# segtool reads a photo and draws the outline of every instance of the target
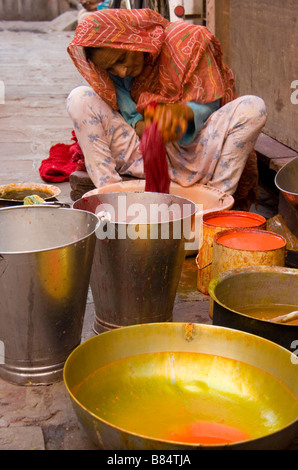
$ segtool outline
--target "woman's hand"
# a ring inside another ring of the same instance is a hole
[[[177,103],[175,104],[155,104],[147,106],[147,107],[144,113],[145,121],[145,126],[148,127],[152,122],[156,122],[159,131],[163,138],[164,142],[175,141],[180,139],[187,130],[188,122],[193,119],[193,110],[186,104],[181,104]]]
[[[135,131],[139,138],[141,138],[142,135],[145,127],[145,122],[143,120],[139,120],[139,122],[138,120],[135,126]]]

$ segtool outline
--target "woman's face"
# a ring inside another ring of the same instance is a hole
[[[80,0],[80,4],[88,11],[95,11],[97,10],[97,6],[99,2],[100,1],[94,0]]]
[[[113,75],[123,78],[127,76],[136,77],[142,72],[144,65],[144,53],[139,51],[132,51],[116,49],[113,49],[105,47],[96,48],[96,49],[92,56],[92,61],[95,65],[101,69],[105,70]]]

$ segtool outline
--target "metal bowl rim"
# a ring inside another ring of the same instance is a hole
[[[89,237],[96,232],[97,229],[100,224],[99,218],[94,214],[90,213],[90,215],[94,217],[95,221],[97,219],[95,226],[89,233],[82,237],[74,241],[60,245],[55,245],[49,248],[40,249],[34,250],[12,251],[4,251],[0,249],[0,255],[14,255],[33,254],[52,251],[53,250],[62,249],[69,246],[79,243]],[[85,214],[89,212],[77,209],[68,208],[48,206],[42,205],[20,205],[16,206],[0,208],[0,218],[2,211],[23,210],[29,210],[27,211],[36,210],[48,210],[52,209],[62,211],[75,211],[80,212]]]
[[[291,166],[292,163],[296,161],[298,162],[298,157],[295,157],[295,158],[287,163],[281,168],[280,168],[276,174],[274,179],[276,187],[283,193],[285,194],[289,194],[294,196],[298,196],[298,192],[295,192],[289,191],[284,188],[280,187],[280,184],[277,183],[279,177],[287,170],[287,166]]]
[[[73,202],[72,208],[76,209],[75,204],[85,199],[87,200],[92,198],[96,199],[101,196],[113,196],[115,197],[121,195],[141,194],[142,195],[146,194],[151,195],[163,194],[163,193],[159,193],[144,191],[114,191],[116,192],[111,192],[94,194],[89,196],[86,194],[79,199]],[[192,209],[191,213],[186,215],[181,218],[174,219],[170,221],[166,221],[165,223],[170,223],[179,221],[194,216],[198,211],[198,205],[193,201],[189,199],[184,197],[171,194],[164,194],[169,197],[173,197],[185,201],[191,205]],[[147,223],[142,224],[137,222],[128,223],[126,222],[116,221],[114,222],[110,222],[119,225],[147,225]]]

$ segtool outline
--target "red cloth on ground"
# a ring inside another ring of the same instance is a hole
[[[74,144],[66,144],[60,143],[56,144],[50,148],[48,159],[43,160],[39,169],[39,172],[42,179],[47,182],[59,182],[68,181],[70,174],[77,170],[86,171],[83,154],[76,137],[74,131],[72,131],[72,140],[74,140]]]
[[[168,172],[168,165],[166,157],[166,152],[164,143],[159,131],[158,131],[156,123],[153,123],[145,129],[142,135],[140,143],[140,149],[143,155],[145,179],[145,191],[169,194],[170,180]]]

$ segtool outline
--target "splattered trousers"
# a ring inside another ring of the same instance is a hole
[[[189,186],[195,183],[205,184],[216,188],[228,194],[234,194],[247,160],[266,121],[267,115],[264,101],[259,97],[252,95],[245,95],[230,102],[213,113],[207,120],[193,142],[188,145],[180,145],[176,142],[168,143],[166,147],[170,179],[185,187]],[[84,156],[87,171],[94,185],[98,187],[121,181],[121,175],[144,178],[143,162],[139,147],[139,139],[134,130],[124,119],[119,112],[115,111],[97,94],[89,86],[79,86],[70,93],[67,100],[67,110],[73,122],[73,126]]]

